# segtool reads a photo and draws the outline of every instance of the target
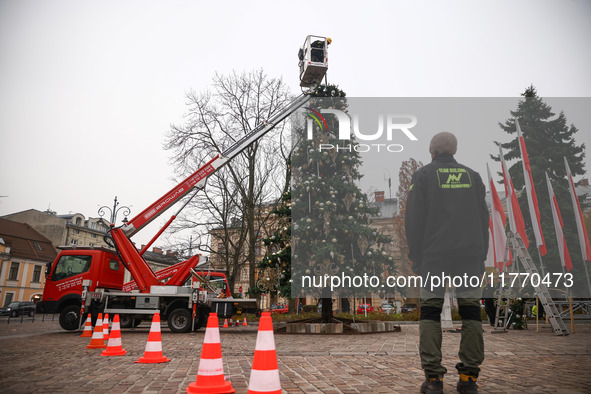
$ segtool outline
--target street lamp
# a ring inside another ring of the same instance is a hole
[[[128,206],[124,206],[118,207],[119,203],[115,195],[113,206],[112,208],[105,206],[100,207],[98,211],[99,216],[102,218],[108,210],[110,213],[110,222],[113,227],[116,221],[117,215],[121,210],[124,216],[125,216],[122,222],[125,224],[128,222],[127,216],[132,212]]]

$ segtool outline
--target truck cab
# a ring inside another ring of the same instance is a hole
[[[83,281],[90,283],[89,291],[94,291],[97,287],[120,290],[123,284],[125,269],[118,256],[114,251],[104,248],[63,248],[53,263],[47,266],[46,273],[46,284],[44,288],[43,299],[39,304],[37,308],[45,313],[60,313],[60,325],[68,327],[78,328],[79,316],[82,301],[81,292]]]

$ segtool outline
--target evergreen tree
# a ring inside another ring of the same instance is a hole
[[[293,300],[291,300],[291,193],[287,191],[281,196],[281,204],[274,208],[271,213],[275,216],[276,220],[274,223],[275,230],[271,236],[262,239],[263,244],[267,247],[267,252],[264,258],[259,262],[257,266],[259,270],[259,281],[264,280],[268,277],[272,277],[277,279],[277,285],[276,290],[272,292],[282,297],[290,299],[289,310],[293,311]],[[259,293],[262,289],[258,288]]]
[[[545,174],[547,172],[551,180],[564,223],[564,232],[575,269],[575,278],[584,278],[575,220],[569,193],[563,157],[567,159],[573,176],[584,174],[585,144],[576,144],[575,137],[578,130],[573,123],[568,127],[566,116],[562,111],[556,116],[552,109],[538,95],[534,86],[529,86],[522,95],[524,99],[519,102],[515,111],[511,111],[511,117],[499,126],[514,138],[510,142],[504,143],[494,142],[503,148],[505,160],[517,160],[509,169],[516,191],[524,188],[524,176],[515,120],[518,119],[529,157],[534,186],[538,199],[541,218],[542,230],[548,252],[543,261],[546,271],[561,272],[560,259],[558,250]],[[528,237],[530,241],[530,255],[535,256],[536,245],[530,218],[525,190],[518,199],[528,230]],[[498,162],[500,157],[493,157]]]
[[[390,238],[379,233],[369,226],[371,216],[377,215],[377,209],[371,207],[366,196],[355,183],[362,176],[358,170],[361,163],[359,153],[355,151],[356,140],[338,140],[338,119],[334,116],[328,115],[320,119],[320,108],[330,108],[347,112],[346,94],[335,85],[319,86],[315,93],[301,128],[295,127],[292,133],[300,138],[292,157],[293,184],[292,192],[294,260],[292,276],[296,279],[306,274],[320,279],[327,275],[343,276],[366,275],[382,278],[387,267],[389,274],[395,274],[392,257],[384,251],[384,244],[391,242]],[[308,294],[317,289],[316,296],[322,299],[322,319],[327,322],[332,319],[332,297],[344,297],[366,295],[373,290],[378,292],[381,288],[362,287],[356,294],[354,283],[336,292],[331,292],[330,282],[327,286],[323,284],[312,289],[303,289]],[[307,129],[311,126],[313,139],[307,138]],[[334,149],[319,149],[321,145],[333,145]]]

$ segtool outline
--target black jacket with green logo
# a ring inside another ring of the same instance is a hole
[[[406,206],[405,219],[406,233],[409,249],[409,257],[413,264],[413,270],[420,274],[439,269],[461,268],[456,265],[472,264],[470,272],[482,272],[488,249],[488,238],[489,214],[485,199],[486,193],[485,187],[479,174],[471,169],[458,163],[451,154],[443,154],[435,157],[432,162],[416,171],[413,175]],[[446,267],[441,265],[448,265],[456,267]]]

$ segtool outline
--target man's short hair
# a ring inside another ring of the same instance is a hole
[[[429,152],[433,155],[443,154],[447,154],[454,155],[457,150],[457,140],[454,134],[447,132],[441,132],[432,137],[429,148]]]

